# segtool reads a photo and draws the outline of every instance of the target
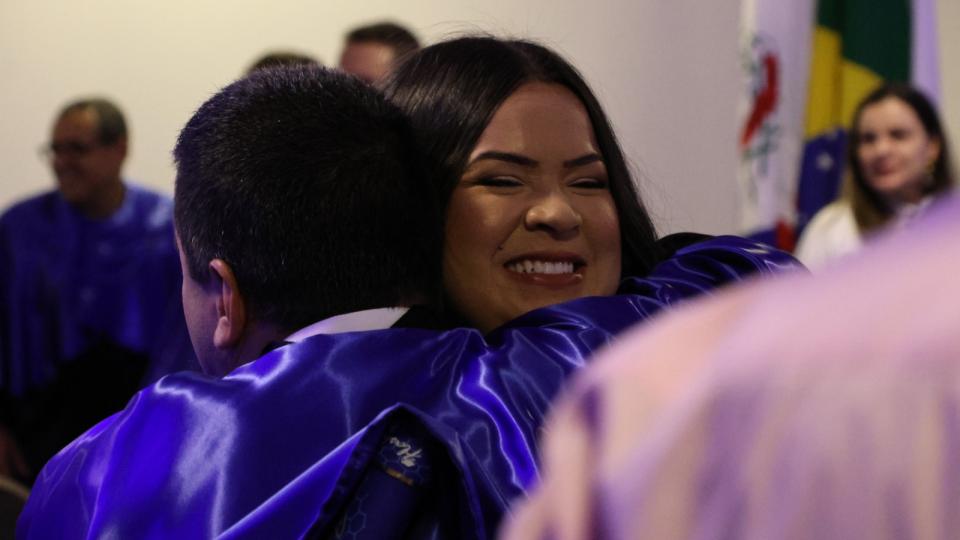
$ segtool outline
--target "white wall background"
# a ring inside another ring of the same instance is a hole
[[[739,0],[545,0],[472,2],[465,0],[386,1],[223,0],[86,0],[0,0],[0,207],[53,185],[50,173],[37,155],[37,148],[48,139],[53,114],[69,98],[96,93],[112,97],[127,113],[132,139],[126,175],[170,194],[174,175],[170,153],[179,129],[197,106],[213,92],[242,73],[254,58],[273,47],[311,52],[329,66],[336,63],[344,30],[357,24],[388,18],[408,24],[428,43],[454,33],[482,30],[543,40],[568,56],[584,73],[601,98],[640,177],[643,193],[661,231],[694,230],[710,233],[736,232],[738,213],[736,174],[736,110],[740,83],[737,51]],[[960,34],[960,1],[938,0],[944,108],[955,151],[960,133]]]

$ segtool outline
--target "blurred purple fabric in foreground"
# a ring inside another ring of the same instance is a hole
[[[596,361],[555,409],[546,430],[543,483],[502,532],[506,538],[759,539],[954,539],[960,530],[960,201],[954,197],[908,228],[890,234],[857,255],[814,276],[794,274],[767,281],[750,283],[679,309],[634,332]]]

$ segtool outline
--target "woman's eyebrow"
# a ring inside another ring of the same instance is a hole
[[[564,161],[563,164],[564,168],[571,168],[578,167],[596,162],[603,162],[602,157],[596,153],[590,153],[570,160]]]
[[[507,162],[527,167],[533,167],[539,164],[536,160],[522,155],[513,153],[496,151],[488,151],[480,154],[471,161],[471,165],[479,161],[486,160],[494,160]]]
[[[471,165],[479,161],[486,160],[494,160],[507,162],[527,167],[534,167],[540,164],[539,162],[529,157],[522,155],[508,152],[492,151],[488,151],[480,154],[471,161]],[[564,161],[562,165],[565,168],[573,168],[583,166],[591,163],[603,161],[601,156],[596,153],[590,153],[576,158]]]

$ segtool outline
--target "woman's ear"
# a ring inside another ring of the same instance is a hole
[[[213,345],[219,349],[232,349],[239,345],[247,323],[245,303],[237,286],[237,282],[231,267],[224,261],[220,259],[212,259],[209,264],[210,277],[214,282],[212,286],[218,287],[219,291],[216,299],[217,319],[213,335]]]

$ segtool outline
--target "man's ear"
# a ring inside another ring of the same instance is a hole
[[[214,332],[213,341],[214,346],[220,349],[230,349],[238,346],[244,333],[247,320],[245,303],[237,286],[237,281],[231,268],[226,262],[220,259],[212,259],[209,264],[209,271],[214,282],[212,286],[219,286],[219,292],[213,291],[216,295],[217,320]]]

